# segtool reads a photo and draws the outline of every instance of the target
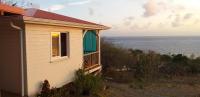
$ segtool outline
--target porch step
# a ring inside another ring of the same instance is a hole
[[[93,65],[89,67],[84,69],[86,74],[92,73],[102,69],[102,66],[98,64],[94,65]]]

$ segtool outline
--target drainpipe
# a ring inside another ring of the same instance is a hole
[[[23,58],[24,52],[23,54],[24,50],[23,47],[24,49],[23,44],[24,46],[23,39],[23,29],[20,27],[13,24],[13,22],[10,22],[11,27],[16,28],[14,29],[20,30],[20,47],[21,51],[20,49],[21,53],[21,70],[22,82],[21,80],[22,86],[22,91],[21,89],[22,93],[22,97],[26,96],[25,95],[25,94],[24,91],[25,93],[24,86],[24,56]]]

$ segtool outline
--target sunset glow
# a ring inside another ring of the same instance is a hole
[[[99,23],[108,25],[113,28],[109,30],[108,29],[107,33],[103,33],[103,35],[108,36],[112,36],[114,32],[115,36],[184,36],[188,35],[193,36],[200,35],[199,31],[200,21],[200,1],[196,0],[62,0],[54,2],[53,0],[43,0],[44,4],[39,0],[33,0],[34,3],[39,4],[41,9],[47,10],[61,14],[70,16]]]

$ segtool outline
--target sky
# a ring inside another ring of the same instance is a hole
[[[102,36],[200,36],[200,0],[28,0],[41,9],[53,12],[60,14],[69,16],[85,20],[102,24],[111,27],[111,29],[102,32]]]

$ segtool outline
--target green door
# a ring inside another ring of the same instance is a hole
[[[97,50],[97,43],[96,32],[92,30],[88,30],[90,31],[87,31],[84,37],[84,41],[83,39],[84,43],[83,41],[84,50],[84,54],[91,53],[92,52],[96,52]]]

